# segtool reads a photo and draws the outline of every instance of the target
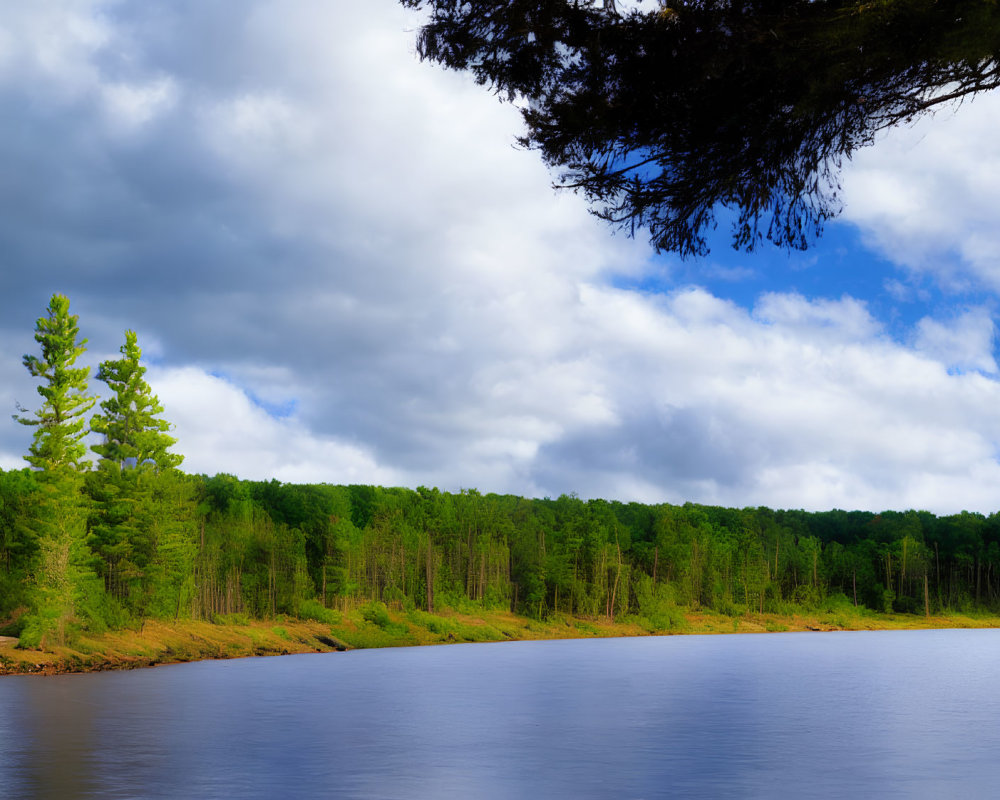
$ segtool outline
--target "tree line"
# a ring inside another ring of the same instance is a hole
[[[35,330],[43,356],[24,358],[29,371],[40,378],[41,409],[17,417],[36,427],[26,469],[0,472],[0,631],[19,635],[25,646],[66,642],[76,631],[128,627],[148,618],[323,617],[323,608],[348,609],[374,601],[398,608],[425,610],[492,608],[534,617],[564,614],[612,620],[640,618],[653,630],[675,626],[683,609],[707,609],[731,615],[843,607],[919,614],[1000,610],[1000,516],[968,513],[938,517],[928,512],[802,511],[584,500],[569,494],[556,499],[359,485],[299,485],[182,473],[159,401],[146,383],[135,333],[127,332],[121,358],[101,363],[97,375],[112,390],[87,425],[82,415],[98,401],[87,393],[87,368],[74,365],[85,349],[67,299],[57,295]],[[101,435],[96,466],[86,461],[82,439],[88,429]]]
[[[30,639],[65,634],[56,623],[94,628],[127,626],[148,617],[215,619],[235,614],[256,618],[313,615],[318,607],[346,610],[375,600],[391,607],[433,611],[486,607],[542,618],[555,613],[613,620],[640,616],[659,629],[676,624],[678,609],[708,609],[725,614],[788,613],[840,606],[919,614],[1000,610],[1000,516],[966,513],[939,517],[927,512],[817,512],[666,504],[650,505],[578,498],[532,499],[517,496],[371,486],[301,485],[240,480],[230,475],[187,475],[177,470],[143,473],[128,494],[93,470],[70,499],[60,494],[78,528],[57,565],[51,552],[61,533],[45,476],[27,469],[0,473],[0,621],[27,607],[21,630]]]

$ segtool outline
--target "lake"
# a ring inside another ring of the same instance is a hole
[[[1000,630],[941,630],[669,637],[457,645],[192,663],[139,671],[60,676],[0,678],[0,796],[7,798],[491,798],[996,797],[1000,783]]]

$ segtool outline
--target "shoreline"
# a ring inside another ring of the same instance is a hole
[[[602,619],[556,615],[541,621],[490,610],[423,612],[392,611],[372,621],[358,610],[344,613],[332,611],[323,622],[280,617],[270,620],[223,619],[220,623],[195,620],[148,620],[137,629],[78,634],[72,645],[55,646],[42,650],[19,650],[13,637],[0,637],[0,675],[53,675],[143,668],[196,661],[340,651],[359,649],[459,643],[675,635],[875,630],[1000,628],[1000,617],[954,614],[930,616],[864,613],[849,615],[829,612],[727,616],[709,611],[680,611],[669,627],[658,628],[638,617],[612,623]]]

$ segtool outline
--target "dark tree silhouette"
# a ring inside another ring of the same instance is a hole
[[[400,0],[405,6],[430,12],[416,40],[419,56],[456,70],[467,70],[506,99],[522,101],[526,130],[519,143],[537,150],[558,175],[558,185],[584,193],[598,216],[631,231],[645,226],[656,249],[688,256],[707,253],[706,237],[722,207],[733,212],[733,247],[750,251],[766,238],[780,246],[804,249],[840,209],[838,175],[844,159],[885,129],[911,120],[943,104],[1000,86],[1000,4],[987,0],[664,0],[624,12],[611,0]]]

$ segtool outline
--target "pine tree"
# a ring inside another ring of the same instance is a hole
[[[101,414],[95,414],[91,421],[91,430],[104,436],[104,442],[91,448],[105,460],[115,462],[121,467],[152,464],[158,469],[169,469],[177,466],[183,461],[183,456],[168,453],[167,449],[177,441],[167,434],[171,427],[168,422],[157,417],[164,409],[144,378],[146,368],[139,363],[142,352],[137,343],[137,334],[130,330],[126,332],[126,343],[120,348],[123,358],[100,363],[97,378],[106,383],[114,393],[112,397],[101,402]]]
[[[76,360],[85,352],[86,339],[79,340],[78,316],[69,314],[70,300],[60,293],[51,297],[46,316],[37,319],[35,339],[41,346],[41,356],[25,355],[22,362],[32,375],[43,380],[37,390],[44,400],[42,407],[31,416],[13,416],[21,424],[37,427],[26,460],[39,471],[40,492],[38,513],[33,525],[38,557],[29,600],[31,610],[21,637],[22,644],[28,646],[67,641],[67,623],[77,617],[77,600],[85,597],[94,577],[87,567],[88,559],[85,542],[87,502],[82,492],[86,447],[81,440],[87,434],[85,415],[97,400],[88,393],[89,367],[75,367]],[[18,405],[18,410],[25,415],[27,410]]]
[[[144,378],[146,368],[140,364],[141,354],[136,333],[130,330],[125,333],[125,343],[120,349],[123,358],[101,362],[96,377],[108,385],[114,394],[100,404],[101,413],[93,415],[91,430],[103,436],[103,442],[91,447],[101,457],[98,471],[88,477],[88,492],[94,503],[86,542],[96,557],[93,563],[96,572],[104,579],[105,591],[134,613],[144,614],[153,589],[154,561],[158,546],[156,532],[154,485],[157,477],[180,464],[184,457],[166,452],[177,440],[167,434],[171,424],[157,417],[164,409]]]
[[[85,351],[86,339],[79,340],[78,316],[69,314],[70,299],[60,294],[54,294],[49,303],[47,316],[37,319],[34,338],[41,346],[42,356],[25,355],[22,362],[32,375],[43,380],[36,390],[44,399],[42,407],[31,416],[13,416],[20,424],[37,427],[26,460],[36,469],[49,470],[65,467],[76,469],[87,466],[89,462],[81,461],[87,450],[81,439],[87,434],[84,416],[94,405],[96,398],[88,394],[89,367],[73,367],[77,360]],[[23,415],[29,412],[18,404],[18,409]]]

